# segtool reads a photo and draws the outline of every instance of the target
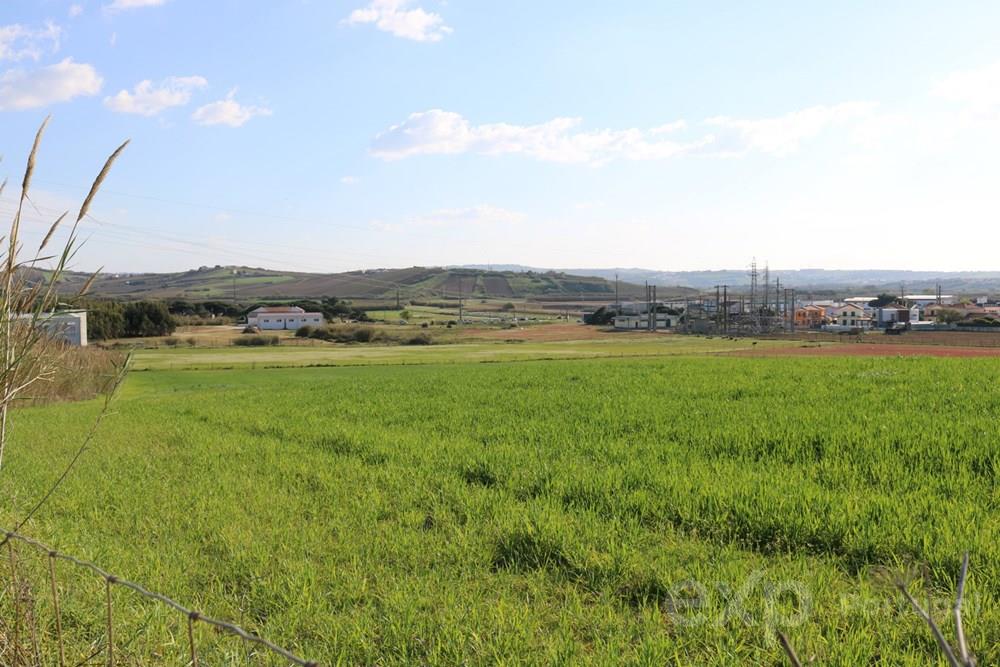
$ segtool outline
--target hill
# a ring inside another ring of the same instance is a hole
[[[801,269],[785,270],[772,268],[769,273],[772,279],[779,278],[784,285],[802,290],[829,291],[851,291],[876,293],[884,291],[897,293],[902,283],[908,292],[920,292],[933,293],[936,286],[940,284],[944,292],[965,295],[1000,292],[1000,271],[931,271],[875,269],[863,270]],[[622,280],[635,284],[640,284],[647,281],[651,284],[678,286],[698,290],[712,290],[717,285],[725,285],[738,290],[749,285],[749,270],[745,268],[695,271],[667,271],[639,268],[567,268],[567,273],[588,275],[613,280],[616,274]],[[552,270],[518,265],[502,265],[494,268],[502,270],[542,272]],[[486,268],[478,265],[469,265],[470,268]]]
[[[556,271],[504,271],[460,268],[414,267],[399,269],[378,269],[327,274],[277,271],[250,267],[216,266],[175,273],[109,274],[100,275],[90,291],[93,296],[126,299],[157,299],[180,298],[191,300],[227,299],[272,299],[332,296],[341,298],[371,300],[394,299],[397,293],[403,298],[500,298],[546,300],[612,300],[615,293],[614,282],[603,277],[589,276]],[[82,273],[69,273],[65,278],[66,292],[78,289],[90,276]],[[643,285],[620,282],[619,293],[622,297],[640,297],[643,292]],[[692,290],[667,288],[657,296],[684,295]]]

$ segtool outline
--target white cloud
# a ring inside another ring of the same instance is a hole
[[[965,106],[974,114],[988,114],[1000,109],[1000,63],[995,63],[983,67],[955,72],[949,75],[935,85],[931,91],[934,95],[944,100]]]
[[[719,116],[702,122],[706,129],[687,139],[663,138],[667,134],[673,136],[689,127],[685,121],[676,121],[647,130],[637,128],[582,130],[580,118],[558,118],[536,125],[516,125],[504,123],[473,125],[460,114],[437,109],[412,114],[403,122],[377,135],[372,145],[372,153],[383,160],[397,160],[418,155],[474,153],[484,155],[520,154],[542,161],[599,165],[615,160],[659,160],[686,154],[721,156],[741,155],[752,152],[785,155],[798,149],[802,142],[816,136],[826,129],[860,119],[873,110],[874,105],[860,101],[831,106],[819,106],[768,119],[746,120]]]
[[[369,225],[375,229],[387,232],[398,232],[416,227],[452,227],[461,228],[516,224],[525,220],[526,216],[522,213],[487,204],[483,204],[475,206],[458,208],[446,208],[438,209],[426,214],[408,217],[399,222],[390,223],[377,219],[369,221]]]
[[[523,221],[526,216],[522,213],[486,204],[471,207],[439,209],[425,215],[409,218],[406,222],[412,225],[428,226],[475,225],[511,224]]]
[[[70,57],[59,63],[33,70],[14,69],[5,71],[0,77],[0,111],[32,109],[70,100],[75,97],[96,95],[100,90],[103,80],[92,65],[73,62]]]
[[[153,116],[170,107],[182,106],[188,103],[194,90],[205,87],[208,82],[201,76],[189,76],[187,77],[169,77],[156,86],[149,80],[144,80],[134,86],[133,93],[123,89],[115,95],[105,98],[104,103],[107,108],[117,112]]]
[[[410,8],[412,0],[372,0],[367,6],[354,10],[343,22],[349,25],[374,24],[378,30],[390,33],[398,37],[424,42],[438,42],[453,30],[446,26],[443,19],[439,14],[426,11],[420,7]]]
[[[105,11],[115,12],[124,11],[139,8],[158,6],[164,5],[169,0],[113,0],[110,4],[104,6]]]
[[[577,130],[582,120],[578,118],[557,118],[541,124],[524,126],[501,123],[473,126],[460,114],[439,110],[411,114],[407,120],[390,128],[376,137],[372,150],[374,155],[385,160],[397,160],[416,155],[474,153],[487,155],[522,154],[543,161],[600,164],[614,158],[647,159],[668,157],[690,149],[687,145],[668,140],[649,140],[637,129],[584,131]]]
[[[831,106],[817,106],[789,113],[775,118],[755,119],[738,119],[725,116],[719,116],[707,119],[704,123],[718,130],[711,143],[710,152],[726,155],[740,155],[752,152],[759,152],[781,156],[795,152],[805,140],[815,137],[828,128],[843,125],[863,118],[874,112],[876,105],[868,102],[848,102]]]
[[[0,60],[6,60],[17,61],[27,59],[38,61],[43,54],[48,52],[55,53],[58,49],[62,32],[60,27],[48,21],[42,28],[31,28],[20,24],[0,25]]]
[[[68,11],[69,17],[74,18],[80,16],[84,11],[83,7],[79,4],[72,4]]]
[[[245,106],[238,103],[234,98],[236,91],[235,89],[228,94],[226,98],[200,107],[192,115],[192,119],[200,125],[226,125],[232,127],[240,127],[255,116],[272,116],[272,111],[266,107]]]
[[[340,183],[346,185],[355,185],[360,182],[356,176],[347,175],[340,178]]]

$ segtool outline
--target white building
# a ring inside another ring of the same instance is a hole
[[[922,309],[929,305],[941,303],[939,304],[951,305],[956,303],[957,299],[955,295],[943,294],[939,296],[932,294],[907,294],[902,297],[907,303],[917,305]]]
[[[88,345],[87,320],[87,311],[79,310],[80,311],[46,312],[38,314],[36,319],[37,325],[43,329],[53,338],[64,342],[70,345],[82,347]],[[30,314],[17,315],[18,320],[24,321],[31,320],[34,316]]]
[[[88,345],[87,320],[87,311],[67,311],[41,315],[39,319],[40,324],[55,337],[64,341],[71,345],[83,347]]]
[[[827,310],[828,317],[831,317],[833,325],[843,327],[867,329],[871,327],[872,323],[872,318],[866,314],[866,310],[862,305],[848,303],[841,306],[836,306]]]
[[[297,329],[303,325],[318,326],[324,324],[325,320],[321,312],[307,312],[302,308],[294,306],[283,306],[281,307],[259,307],[248,313],[247,320],[248,326],[255,326],[262,330],[276,330]]]
[[[618,330],[645,330],[649,328],[650,320],[648,314],[642,315],[621,315],[614,317],[614,328]],[[680,323],[682,315],[671,315],[664,313],[656,313],[656,329],[669,329],[676,328]]]

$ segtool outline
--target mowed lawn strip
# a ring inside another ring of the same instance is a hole
[[[227,617],[325,664],[458,664],[535,663],[779,664],[781,656],[773,631],[782,627],[803,654],[826,664],[927,664],[936,655],[932,638],[892,589],[892,575],[925,567],[931,594],[950,597],[962,552],[969,549],[973,564],[966,624],[983,665],[1000,659],[993,629],[1000,626],[997,464],[1000,360],[668,357],[485,364],[136,373],[79,469],[26,532],[212,614]],[[98,410],[89,402],[19,411],[3,487],[23,511],[58,473]],[[184,631],[181,621],[122,596],[116,621],[138,661],[163,661],[162,642]],[[102,588],[80,584],[66,593],[64,605],[79,637],[102,632]],[[226,662],[239,649],[215,635],[203,636],[205,661]]]

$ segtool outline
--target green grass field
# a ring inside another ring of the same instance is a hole
[[[300,346],[290,345],[271,347],[265,349],[249,347],[160,348],[137,351],[133,367],[136,371],[155,370],[174,370],[338,366],[387,364],[394,365],[521,361],[552,359],[574,359],[604,357],[648,357],[733,352],[758,348],[803,345],[801,341],[759,341],[673,336],[622,336],[618,338],[551,342],[517,341],[468,342],[422,346],[337,344]],[[419,328],[411,330],[415,334],[421,332]]]
[[[891,587],[892,574],[923,571],[934,598],[949,599],[963,550],[972,554],[967,631],[983,665],[1000,661],[1000,544],[997,361],[918,358],[742,358],[675,356],[530,361],[531,349],[521,363],[476,363],[480,348],[525,350],[527,345],[396,347],[423,365],[405,366],[362,347],[308,360],[344,367],[262,369],[299,350],[150,351],[136,361],[146,370],[228,364],[238,369],[134,372],[111,416],[65,487],[24,531],[212,614],[239,622],[324,664],[783,664],[774,629],[784,629],[805,657],[830,665],[925,665],[937,660],[932,638]],[[58,473],[99,408],[94,402],[20,410],[3,476],[3,490],[22,512]],[[183,624],[168,612],[116,592],[117,634],[135,663],[165,663],[184,654]],[[64,594],[71,633],[82,642],[102,634],[103,588],[74,579]],[[205,665],[236,663],[240,645],[200,630]],[[567,355],[586,356],[603,341],[566,345]],[[277,356],[253,362],[250,353]]]

